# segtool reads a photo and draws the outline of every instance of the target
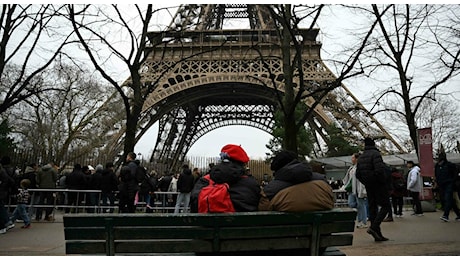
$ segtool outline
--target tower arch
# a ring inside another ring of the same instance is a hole
[[[211,4],[207,5],[184,5],[180,6],[168,30],[149,32],[150,45],[145,52],[149,55],[141,68],[141,75],[146,98],[142,109],[137,140],[155,123],[159,124],[158,135],[151,158],[151,162],[166,163],[170,169],[179,166],[190,147],[202,136],[212,130],[229,125],[249,125],[267,132],[273,127],[273,113],[278,107],[280,95],[284,92],[284,78],[282,57],[277,30],[271,22],[265,5],[232,5]],[[357,137],[367,135],[378,137],[401,150],[400,146],[395,141],[343,84],[320,100],[309,97],[303,101],[310,107],[319,100],[308,123],[319,137],[326,137],[324,128],[334,121],[347,131],[355,131]],[[304,82],[308,82],[313,93],[316,85],[335,80],[335,76],[322,61],[320,55],[321,43],[316,40],[319,29],[311,28],[298,30],[298,36],[302,38],[303,47],[301,68]],[[250,29],[222,29],[222,19],[245,18],[250,20]],[[122,133],[116,143],[121,143]]]

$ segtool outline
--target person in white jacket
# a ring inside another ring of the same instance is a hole
[[[368,227],[367,222],[367,216],[368,218],[366,203],[367,205],[367,194],[365,186],[356,178],[355,174],[356,170],[356,166],[359,155],[359,153],[354,153],[351,157],[352,164],[349,168],[343,180],[342,180],[344,184],[341,188],[348,191],[348,203],[349,207],[357,209],[357,228],[364,228]]]
[[[422,191],[422,179],[420,175],[420,167],[416,165],[415,165],[413,161],[408,161],[406,165],[408,166],[409,171],[407,179],[407,190],[409,191],[412,198],[412,202],[414,207],[415,207],[415,212],[411,215],[419,216],[423,216],[423,212],[419,196],[421,191]]]

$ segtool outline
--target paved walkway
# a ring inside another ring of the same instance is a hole
[[[367,234],[366,229],[355,229],[353,242],[353,246],[339,247],[346,255],[357,256],[460,256],[460,222],[455,221],[455,214],[451,212],[450,218],[454,220],[447,223],[440,220],[439,217],[443,214],[439,211],[435,212],[425,212],[423,217],[411,216],[409,211],[404,211],[404,218],[394,218],[394,222],[383,222],[381,226],[382,232],[384,236],[389,238],[389,241],[381,242],[375,242],[371,236]]]
[[[409,216],[409,210],[403,218],[395,218],[393,222],[386,222],[382,223],[382,233],[391,240],[384,242],[374,242],[372,237],[366,233],[366,229],[355,229],[353,245],[339,248],[349,256],[400,256],[417,256],[421,255],[436,256],[440,255],[445,256],[460,256],[460,222],[452,221],[447,223],[440,221],[441,212],[427,212],[423,217]],[[57,212],[55,222],[32,222],[32,229],[21,229],[22,223],[17,223],[15,228],[0,236],[0,256],[60,256],[65,255],[65,245],[62,220],[62,215]],[[451,213],[451,218],[455,218],[453,213]]]

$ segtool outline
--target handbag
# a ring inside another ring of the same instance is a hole
[[[350,180],[345,187],[345,191],[350,192],[352,191],[352,181]]]

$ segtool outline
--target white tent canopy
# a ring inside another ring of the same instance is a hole
[[[391,166],[405,166],[407,161],[412,161],[419,164],[417,156],[414,152],[414,154],[409,154],[387,155],[382,156],[384,163],[385,163]],[[325,158],[321,158],[311,159],[314,161],[319,162],[323,164],[327,167],[340,168],[348,168],[351,164],[351,155],[347,156],[333,157]],[[460,163],[460,153],[447,153],[447,160],[456,164]]]

